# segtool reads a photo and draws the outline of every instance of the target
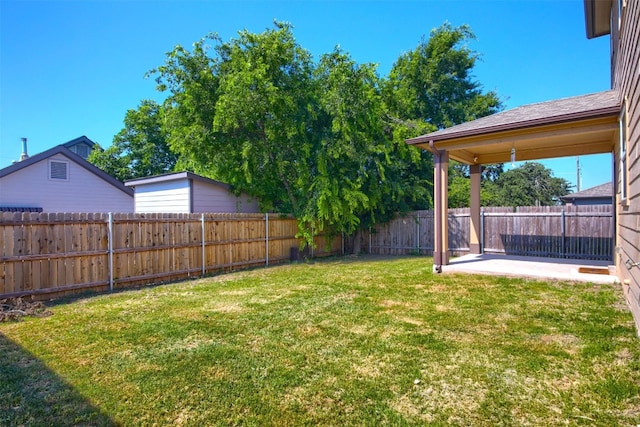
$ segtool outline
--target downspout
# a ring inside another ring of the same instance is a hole
[[[441,161],[441,152],[436,148],[433,140],[430,139],[428,149],[434,154],[434,227],[434,264],[433,268],[435,272],[440,273],[442,272],[443,257],[443,241],[441,220],[442,216],[438,209],[442,209],[442,202]]]

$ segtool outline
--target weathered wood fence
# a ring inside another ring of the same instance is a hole
[[[611,204],[590,206],[524,207],[514,208],[483,208],[481,212],[481,246],[485,253],[597,260],[612,260],[614,231],[613,210]],[[363,250],[373,254],[406,254],[410,253],[431,254],[434,247],[434,211],[416,211],[383,225],[379,225],[362,234],[360,243]],[[469,252],[470,212],[468,208],[449,210],[449,245],[452,255],[461,255]]]
[[[277,263],[291,258],[291,248],[299,248],[300,240],[295,237],[298,230],[296,218],[269,214],[109,214],[0,213],[0,298],[25,295],[60,295],[86,290],[99,290],[114,289],[180,279],[224,270]],[[333,240],[329,249],[325,236],[316,236],[310,256],[319,256],[342,253],[342,243],[339,237]]]
[[[276,263],[290,259],[292,251],[299,247],[296,218],[271,214],[117,214],[0,213],[0,298],[24,295],[60,295],[86,290],[116,289],[204,275],[220,271]],[[602,260],[612,260],[614,227],[612,206],[608,205],[529,208],[483,208],[481,216],[481,248],[488,253]],[[433,250],[433,211],[417,211],[360,234],[360,249],[371,254],[402,254],[415,253],[431,255]],[[449,244],[452,254],[459,255],[469,252],[469,209],[450,209],[449,214]],[[328,239],[324,236],[316,236],[310,257],[344,253],[345,240],[337,237],[327,249]]]

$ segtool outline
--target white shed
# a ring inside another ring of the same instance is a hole
[[[178,172],[149,177],[133,179],[125,182],[125,185],[134,189],[134,208],[136,213],[201,213],[205,212],[216,213],[259,213],[258,202],[246,195],[237,196],[232,193],[229,185],[189,172]]]

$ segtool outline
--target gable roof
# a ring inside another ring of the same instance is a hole
[[[172,181],[182,179],[190,179],[223,187],[230,192],[231,186],[225,183],[218,181],[187,171],[181,172],[174,172],[157,175],[149,177],[145,177],[137,178],[125,181],[124,185],[128,187],[134,187],[140,185],[155,183]]]
[[[565,196],[559,198],[564,201],[568,200],[583,199],[588,199],[613,198],[613,182],[609,182],[574,193],[569,194]]]
[[[79,137],[62,144],[64,147],[69,148],[75,145],[82,143],[84,143],[88,145],[92,148],[96,145],[94,142],[84,135]]]
[[[590,94],[525,105],[440,130],[407,140],[410,145],[427,140],[440,141],[465,136],[478,135],[497,132],[503,130],[510,130],[548,124],[563,122],[577,119],[610,114],[619,114],[620,108],[617,93],[612,90]]]
[[[4,177],[11,174],[26,168],[36,163],[58,154],[64,155],[72,161],[98,177],[104,181],[122,191],[128,195],[133,197],[133,190],[125,186],[124,184],[75,153],[68,149],[65,145],[82,138],[89,139],[85,137],[81,137],[67,143],[59,145],[2,169],[0,169],[0,178]],[[71,145],[77,144],[77,142]]]
[[[509,161],[511,149],[516,148],[518,160],[531,160],[564,156],[593,154],[612,151],[612,136],[618,127],[617,122],[620,111],[619,94],[613,90],[601,92],[526,105],[501,112],[407,140],[408,144],[431,150],[435,149],[448,151],[452,158],[470,164],[480,163],[489,164]]]

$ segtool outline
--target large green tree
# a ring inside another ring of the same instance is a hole
[[[88,159],[92,163],[116,178],[122,181],[134,178],[162,174],[173,170],[178,157],[169,148],[167,134],[162,128],[161,106],[151,100],[143,100],[136,110],[128,110],[124,119],[124,128],[114,137],[112,145],[106,149],[93,150]]]
[[[300,214],[309,178],[308,160],[312,152],[314,102],[313,95],[313,64],[310,54],[296,43],[289,24],[276,23],[276,27],[259,34],[242,31],[236,39],[224,42],[213,34],[195,44],[192,52],[179,46],[169,53],[164,65],[155,70],[160,90],[169,90],[170,94],[166,103],[170,108],[166,124],[170,134],[170,147],[180,154],[183,163],[197,172],[225,181],[238,191],[245,191],[261,200],[263,209]],[[213,51],[207,43],[214,43]]]
[[[301,219],[318,230],[331,229],[352,234],[360,225],[363,218],[374,220],[386,196],[390,193],[386,171],[391,165],[389,154],[389,144],[385,133],[384,108],[379,88],[379,80],[373,64],[357,64],[348,54],[336,48],[333,52],[322,56],[315,73],[318,107],[315,118],[314,137],[317,140],[311,157],[310,182],[307,193],[307,202]]]
[[[313,231],[326,230],[352,232],[358,228],[391,218],[396,212],[429,208],[431,204],[433,165],[431,154],[406,145],[404,140],[445,126],[491,113],[501,107],[495,93],[483,94],[469,72],[478,56],[463,45],[472,35],[467,27],[453,28],[447,24],[433,32],[431,39],[422,42],[415,51],[399,58],[388,79],[380,79],[374,65],[357,63],[346,53],[337,49],[314,62],[311,55],[296,42],[290,24],[276,22],[274,27],[258,34],[242,30],[235,39],[224,41],[213,34],[195,43],[191,51],[179,46],[167,54],[165,63],[149,73],[155,75],[159,90],[169,95],[162,108],[163,125],[172,151],[179,155],[178,166],[227,182],[238,192],[243,191],[259,199],[262,209],[295,214],[299,219],[301,233],[309,239]],[[438,107],[425,107],[436,102]]]
[[[480,83],[474,79],[472,72],[479,56],[466,46],[475,37],[468,26],[453,27],[447,23],[432,31],[428,39],[423,39],[415,49],[401,55],[393,66],[383,86],[383,93],[386,104],[389,124],[394,136],[395,157],[402,160],[396,163],[399,170],[398,179],[406,195],[413,195],[414,199],[405,198],[402,205],[412,209],[431,207],[431,196],[433,189],[433,158],[430,152],[405,145],[405,139],[495,113],[503,107],[495,91],[483,93]],[[468,184],[462,177],[469,172],[461,168],[461,176],[452,175],[451,188],[455,206],[462,205],[468,190]]]
[[[178,47],[169,53],[166,63],[157,69],[159,88],[169,90],[167,124],[171,134],[171,146],[196,170],[231,184],[238,191],[246,192],[260,199],[263,209],[292,213],[300,219],[302,233],[310,239],[312,230],[318,231],[330,226],[337,231],[351,232],[358,226],[360,216],[375,209],[375,183],[384,183],[384,163],[390,161],[384,152],[387,145],[383,135],[382,109],[374,66],[356,64],[348,55],[338,50],[324,56],[316,66],[310,54],[295,42],[290,24],[276,23],[275,28],[256,34],[244,31],[236,38],[224,43],[214,35],[196,44],[193,53]],[[216,43],[213,52],[207,51],[206,40]],[[205,108],[197,108],[198,103],[206,103]]]
[[[419,119],[429,124],[434,130],[452,126],[497,112],[502,108],[501,100],[494,91],[483,93],[480,83],[474,79],[472,71],[480,56],[466,45],[476,37],[467,25],[456,27],[446,23],[431,31],[429,39],[423,39],[415,49],[401,55],[392,68],[385,88],[386,98],[391,113],[402,119]]]
[[[571,185],[567,180],[553,176],[553,171],[536,162],[527,162],[517,168],[504,171],[502,164],[483,167],[481,178],[481,191],[480,198],[482,206],[545,206],[554,205],[559,202],[559,197],[571,193]],[[449,171],[449,208],[469,207],[470,199],[470,181],[467,167],[456,162],[452,162]]]
[[[536,162],[527,162],[515,169],[511,169],[503,173],[496,181],[498,189],[497,194],[497,201],[500,206],[547,206],[559,204],[559,197],[569,194],[571,191],[571,184],[566,179],[553,176],[553,172],[540,163]]]

